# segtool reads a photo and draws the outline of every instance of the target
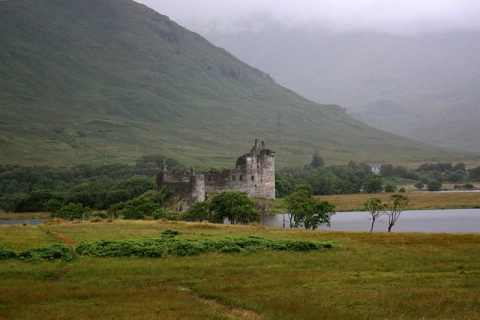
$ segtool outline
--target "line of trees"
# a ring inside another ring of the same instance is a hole
[[[404,166],[395,166],[391,164],[382,164],[379,176],[373,173],[369,164],[351,161],[345,165],[338,165],[326,166],[319,153],[315,152],[309,165],[293,168],[282,168],[276,171],[276,197],[282,198],[294,192],[295,187],[299,185],[310,185],[314,195],[349,194],[364,192],[368,193],[387,192],[394,192],[398,190],[393,179],[408,180],[420,190],[424,188],[430,191],[439,191],[442,187],[442,183],[447,181],[457,183],[456,188],[463,189],[473,189],[473,184],[467,182],[480,181],[480,166],[469,169],[462,163],[453,164],[449,163],[425,163],[412,171]]]

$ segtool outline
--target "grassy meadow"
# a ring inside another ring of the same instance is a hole
[[[334,248],[308,252],[276,251],[224,253],[210,253],[184,257],[140,258],[99,258],[88,256],[77,256],[71,261],[58,260],[30,263],[14,259],[3,260],[0,264],[0,319],[288,319],[480,319],[480,261],[477,256],[480,249],[480,234],[368,233],[321,232],[271,228],[258,225],[239,226],[163,221],[102,221],[98,222],[64,222],[44,224],[39,226],[0,226],[0,245],[19,250],[62,242],[74,248],[82,240],[158,239],[165,230],[181,230],[180,238],[201,239],[217,239],[234,236],[258,236],[271,239],[284,239],[320,242],[331,241],[337,244]]]
[[[404,194],[409,198],[409,203],[408,210],[441,209],[457,209],[480,208],[480,193],[476,192],[448,192],[442,193],[436,192],[432,193],[426,192],[420,192],[416,193],[408,193]],[[392,193],[380,193],[376,194],[363,194],[341,195],[330,195],[318,197],[321,199],[328,201],[336,205],[335,210],[339,212],[346,211],[363,211],[364,209],[363,205],[366,199],[374,197],[380,199],[383,203],[387,203]]]

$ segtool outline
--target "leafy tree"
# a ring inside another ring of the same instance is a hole
[[[45,210],[49,212],[50,212],[50,218],[53,219],[58,211],[62,206],[61,202],[59,200],[55,199],[51,199],[49,200],[48,200],[45,206]]]
[[[76,203],[70,203],[64,206],[63,206],[57,211],[56,216],[63,219],[68,220],[79,220],[83,219],[85,211],[85,209],[82,204]]]
[[[391,193],[396,191],[396,186],[395,186],[391,184],[387,184],[384,189],[386,191],[384,192]]]
[[[415,184],[415,185],[413,186],[419,190],[423,189],[425,186],[422,182],[419,182]]]
[[[474,185],[469,183],[465,183],[463,186],[463,188],[468,190],[472,190],[474,189]]]
[[[189,207],[183,216],[183,219],[187,221],[194,221],[203,222],[201,221],[216,222],[213,219],[210,203],[209,201],[201,201],[203,202],[198,202]]]
[[[364,191],[368,193],[377,193],[381,191],[382,191],[383,187],[382,182],[382,178],[381,176],[371,175],[365,181],[363,187]]]
[[[432,181],[428,183],[427,187],[428,191],[440,191],[442,186],[442,184],[438,181]]]
[[[369,198],[364,202],[364,206],[365,210],[369,212],[371,216],[372,222],[370,232],[374,231],[373,230],[376,219],[385,214],[386,204],[382,204],[381,200],[377,198]]]
[[[247,193],[238,191],[233,191],[229,192],[224,192],[217,195],[211,200],[210,208],[214,215],[214,221],[217,222],[223,221],[227,217],[231,224],[246,224],[250,222],[258,222],[260,219],[260,213],[254,209],[254,202],[248,198]]]
[[[473,168],[468,171],[469,172],[469,176],[471,180],[476,181],[480,181],[480,166],[476,166],[478,167]]]
[[[330,226],[330,218],[334,213],[334,205],[326,201],[320,201],[313,198],[313,194],[309,186],[300,186],[296,191],[287,197],[285,199],[290,216],[290,224],[292,228],[292,217],[293,219],[293,227],[304,227],[307,229],[315,230],[319,226],[323,224]]]
[[[315,168],[319,168],[324,166],[324,160],[321,156],[318,150],[316,150],[312,158],[312,160],[310,164],[310,167]]]
[[[136,176],[128,179],[119,181],[110,189],[112,191],[123,190],[129,194],[133,198],[137,197],[149,190],[156,190],[156,183],[154,178],[144,177],[140,177]]]
[[[393,194],[392,196],[391,194],[389,205],[388,204],[389,209],[390,210],[385,213],[388,217],[388,232],[390,232],[392,228],[400,216],[401,212],[408,206],[409,200],[407,196],[398,194]]]
[[[114,219],[118,219],[120,216],[125,206],[125,202],[119,202],[121,203],[117,203],[110,206],[107,213],[109,218]]]
[[[41,190],[37,191],[34,191],[28,194],[24,194],[19,196],[15,198],[15,202],[12,208],[14,212],[39,212],[44,210],[47,203],[50,199],[56,199],[62,202],[63,198],[59,193],[48,190]]]
[[[392,164],[382,164],[380,170],[380,175],[384,177],[391,177],[395,175],[395,170]]]
[[[165,209],[161,208],[157,208],[153,213],[152,215],[155,220],[167,218],[167,213]]]
[[[140,196],[125,202],[124,207],[122,211],[122,215],[124,219],[135,220],[140,220],[145,218],[145,216],[151,216],[159,206],[152,197]]]

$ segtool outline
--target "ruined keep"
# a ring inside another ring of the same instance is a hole
[[[254,146],[249,153],[243,155],[238,158],[234,169],[211,171],[204,173],[196,173],[193,168],[187,173],[174,173],[167,171],[165,167],[157,176],[157,189],[159,190],[163,187],[167,187],[176,196],[186,199],[187,205],[206,200],[212,194],[216,194],[227,191],[240,191],[245,192],[252,198],[275,199],[275,187],[274,152],[265,148],[264,142],[259,143],[257,138]]]

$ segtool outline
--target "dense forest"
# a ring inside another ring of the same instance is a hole
[[[28,212],[51,211],[53,202],[57,206],[75,204],[93,210],[105,210],[119,208],[118,204],[124,204],[141,196],[149,195],[155,201],[168,209],[165,199],[169,194],[166,190],[161,196],[156,190],[155,176],[164,163],[172,171],[188,170],[187,168],[174,159],[169,159],[159,155],[149,155],[138,159],[133,165],[121,164],[95,166],[91,165],[81,165],[57,168],[45,166],[0,165],[0,209],[9,212]],[[278,199],[290,195],[298,185],[309,185],[315,195],[350,194],[363,192],[367,193],[405,191],[397,188],[398,184],[411,185],[420,190],[424,189],[432,191],[441,190],[443,182],[454,182],[456,188],[471,189],[475,186],[470,182],[480,182],[480,166],[467,169],[464,163],[424,163],[414,170],[410,170],[403,166],[395,166],[391,164],[382,164],[379,176],[373,174],[370,165],[351,161],[344,165],[327,166],[318,152],[313,155],[311,163],[301,167],[276,169],[276,194]]]

